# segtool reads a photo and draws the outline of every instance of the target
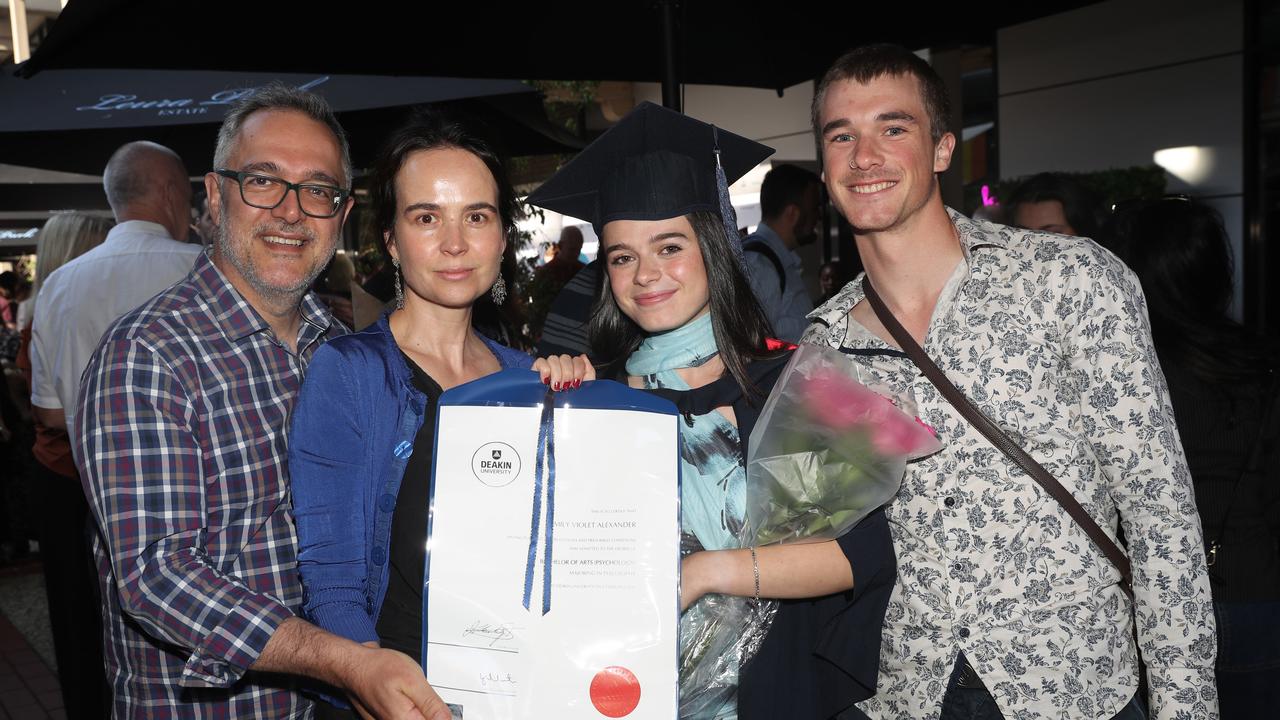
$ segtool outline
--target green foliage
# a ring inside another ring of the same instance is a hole
[[[582,125],[584,110],[595,101],[600,81],[531,80],[525,82],[543,93],[544,97],[544,104],[549,119],[560,124],[573,134],[581,136],[585,129]]]

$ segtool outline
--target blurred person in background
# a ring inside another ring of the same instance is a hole
[[[1116,219],[1115,251],[1139,277],[1146,297],[1155,348],[1169,387],[1178,428],[1188,462],[1202,524],[1219,640],[1216,670],[1222,719],[1270,717],[1280,703],[1280,416],[1276,342],[1254,334],[1227,314],[1233,297],[1233,271],[1229,239],[1217,211],[1188,199],[1166,198],[1127,210],[1128,216]]]
[[[216,230],[208,205],[208,197],[205,192],[201,191],[194,196],[193,208],[196,218],[191,227],[193,231],[188,237],[189,243],[209,245],[213,241]]]
[[[0,272],[0,328],[7,330],[17,330],[16,316],[18,303],[17,296],[20,279],[16,272],[10,271]]]
[[[13,396],[20,395],[21,379],[15,365],[21,343],[16,321],[22,283],[22,277],[15,271],[4,271],[0,276],[0,379],[4,380],[0,388],[0,563],[7,563],[24,558],[30,553],[29,540],[35,539],[29,525],[28,479],[32,464],[29,451],[30,439],[29,409],[24,401]]]
[[[585,266],[579,259],[584,238],[579,227],[568,224],[562,228],[559,241],[551,246],[555,250],[545,264],[535,269],[527,290],[528,300],[527,304],[530,335],[536,344],[540,342],[546,319],[554,302],[565,287]]]
[[[183,161],[172,150],[149,141],[127,143],[111,155],[103,174],[104,191],[117,223],[102,244],[69,262],[43,280],[36,303],[32,334],[32,406],[45,424],[72,427],[82,373],[105,330],[114,320],[188,274],[202,247],[183,243],[189,232],[192,190]]]
[[[848,263],[838,260],[824,263],[819,270],[819,281],[820,297],[817,303],[819,305],[823,304],[832,297],[857,276],[857,272],[852,271]]]
[[[1007,204],[1005,217],[1012,225],[1026,229],[1096,239],[1099,235],[1102,208],[1095,194],[1072,177],[1063,173],[1039,173],[1028,179],[1013,192]]]
[[[97,581],[88,542],[88,505],[80,485],[66,428],[62,423],[46,424],[41,414],[34,415],[35,499],[39,514],[38,534],[52,637],[64,707],[71,718],[99,718],[109,715],[109,692],[103,667],[100,610],[97,598]],[[80,213],[58,213],[47,222],[38,234],[33,299],[54,271],[103,243],[114,222]],[[23,327],[24,345],[18,361],[25,372],[26,394],[30,396],[30,341],[32,326]]]
[[[555,253],[544,265],[535,271],[535,280],[545,278],[556,285],[557,289],[574,276],[585,265],[579,259],[583,243],[583,236],[580,228],[570,225],[562,228],[559,241],[555,245]]]
[[[815,228],[818,220],[821,200],[821,180],[816,174],[793,165],[779,164],[766,174],[761,186],[760,205],[763,219],[754,232],[743,240],[744,258],[752,290],[760,303],[777,338],[795,343],[810,323],[806,316],[814,307],[802,275],[802,261],[795,250],[816,240]]]
[[[355,268],[354,263],[349,255],[340,252],[336,253],[316,283],[314,290],[336,318],[340,320],[350,329],[354,328],[351,287],[355,278]]]

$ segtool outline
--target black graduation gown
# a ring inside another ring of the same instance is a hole
[[[881,507],[837,540],[853,569],[854,589],[814,599],[782,601],[772,626],[755,657],[742,668],[739,679],[738,712],[739,720],[822,720],[866,717],[852,705],[875,694],[883,622],[896,575],[896,560],[885,515]],[[749,440],[763,403],[749,403],[731,376],[692,391],[650,390],[673,401],[682,413],[700,415],[727,404],[734,408],[745,459]],[[764,397],[772,389],[789,357],[789,352],[775,358],[753,362],[747,370]]]

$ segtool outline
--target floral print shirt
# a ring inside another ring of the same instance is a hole
[[[972,220],[950,210],[965,256],[938,299],[923,347],[956,385],[985,413],[1053,474],[1114,539],[1122,526],[1133,571],[1138,643],[1148,670],[1152,718],[1199,720],[1217,717],[1215,624],[1194,494],[1164,379],[1153,349],[1143,296],[1133,272],[1090,240],[1028,231]],[[905,355],[850,318],[849,312],[864,296],[860,277],[815,311],[802,341],[838,347],[899,396],[915,400],[920,415],[942,437],[945,449],[908,467],[900,491],[887,509],[898,557],[898,577],[884,627],[877,695],[858,706],[874,718],[937,718],[956,658],[962,650],[1008,719],[1110,719],[1130,701],[1138,686],[1131,603],[1120,586],[1120,574],[1058,503],[966,422]]]

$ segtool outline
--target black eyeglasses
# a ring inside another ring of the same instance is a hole
[[[282,203],[291,189],[295,192],[302,212],[310,217],[329,218],[337,214],[345,201],[351,194],[349,190],[323,184],[305,183],[291,183],[280,178],[264,174],[226,169],[215,169],[214,174],[236,181],[239,186],[242,200],[249,206],[261,209],[274,209]]]

